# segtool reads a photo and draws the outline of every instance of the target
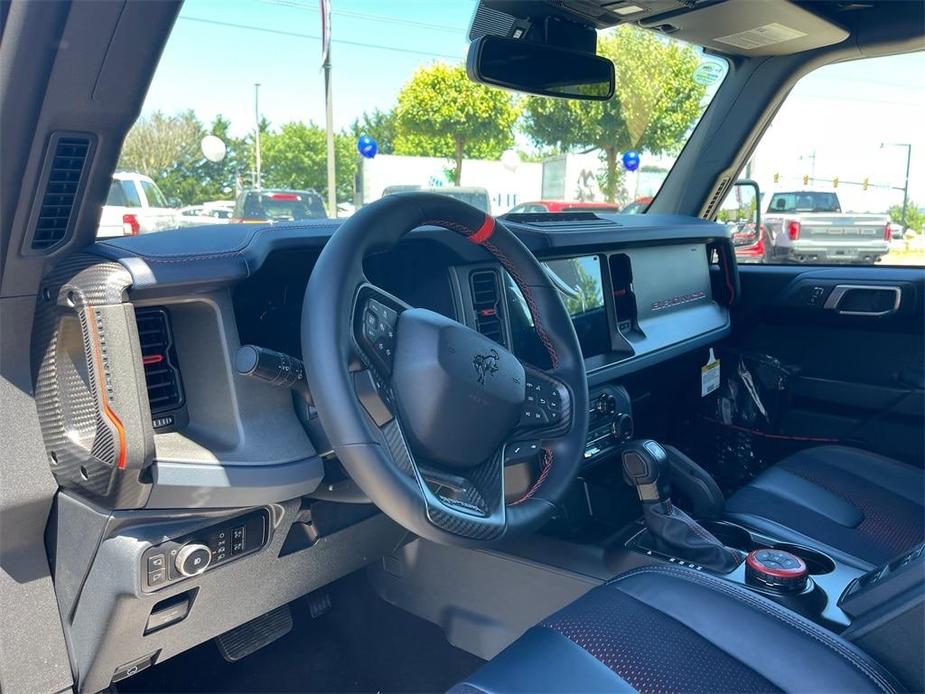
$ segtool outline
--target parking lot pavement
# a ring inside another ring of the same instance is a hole
[[[890,245],[890,252],[880,260],[880,264],[885,265],[902,265],[925,266],[925,234],[917,234],[915,238],[909,241],[904,240],[900,241],[892,241]]]

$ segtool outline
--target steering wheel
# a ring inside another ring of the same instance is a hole
[[[303,356],[307,379],[322,425],[338,459],[359,488],[387,515],[416,535],[441,543],[478,547],[535,528],[550,518],[581,466],[588,426],[588,393],[583,357],[569,314],[536,258],[502,223],[463,202],[437,194],[407,193],[386,197],[359,210],[336,230],[319,256],[305,291],[301,327]],[[388,250],[413,229],[432,224],[463,236],[495,257],[517,284],[530,310],[537,335],[548,354],[552,369],[542,370],[518,360],[511,352],[469,327],[429,310],[414,308],[369,282],[362,265],[367,255]],[[532,485],[517,498],[505,498],[504,463],[534,450]]]

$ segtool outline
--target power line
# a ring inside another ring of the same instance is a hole
[[[331,10],[334,15],[378,22],[398,24],[414,27],[461,34],[465,32],[465,27],[436,24],[383,15],[379,15],[347,10]],[[265,3],[314,12],[320,10],[317,6],[290,0],[260,0]]]
[[[186,16],[181,16],[179,19],[193,22],[246,30],[305,39],[321,40],[321,36],[288,31],[222,21],[210,19]],[[422,51],[412,49],[340,39],[332,39],[332,43],[403,53],[448,59],[458,61],[463,58],[459,55],[452,55]]]

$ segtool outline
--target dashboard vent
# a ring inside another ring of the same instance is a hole
[[[55,134],[50,145],[51,154],[50,161],[46,162],[45,185],[30,245],[33,250],[44,251],[63,241],[67,236],[74,221],[75,207],[91,147],[91,140],[85,136],[68,136]]]
[[[612,226],[620,226],[620,224],[611,220],[599,217],[595,212],[567,211],[555,213],[516,213],[504,215],[504,219],[511,222],[541,226],[573,226],[577,223],[581,224],[581,228],[575,227],[580,231],[585,231],[590,224]]]
[[[153,415],[176,409],[182,406],[184,399],[181,379],[176,356],[168,311],[160,307],[136,309],[136,320],[142,353],[150,409]]]
[[[723,176],[717,183],[713,190],[708,202],[705,206],[701,214],[701,219],[713,220],[718,212],[720,204],[723,202],[723,197],[726,193],[731,179],[729,176]]]
[[[497,272],[493,270],[483,270],[470,273],[470,286],[477,330],[481,333],[503,346],[507,347],[503,324],[500,278]]]

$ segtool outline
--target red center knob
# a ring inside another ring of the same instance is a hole
[[[808,576],[807,565],[801,558],[789,552],[773,549],[759,549],[749,553],[746,560],[746,580],[751,584],[786,592],[800,592],[806,587]]]

